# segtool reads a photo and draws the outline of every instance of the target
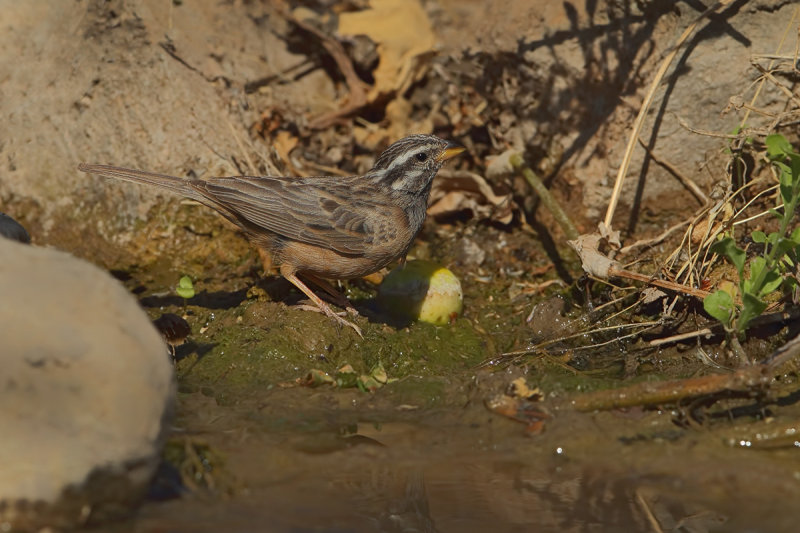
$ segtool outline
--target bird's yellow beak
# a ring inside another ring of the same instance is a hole
[[[458,155],[466,150],[465,147],[453,142],[448,142],[444,149],[440,153],[436,158],[437,162],[443,162],[448,160]]]

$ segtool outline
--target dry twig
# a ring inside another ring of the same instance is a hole
[[[349,94],[336,110],[322,114],[309,122],[309,127],[313,129],[324,129],[334,124],[342,118],[350,115],[363,108],[367,103],[367,95],[368,85],[363,82],[356,72],[352,62],[350,58],[339,41],[321,31],[313,25],[293,16],[287,7],[279,4],[279,11],[288,21],[317,38],[322,46],[335,62],[341,73],[344,77],[349,90]]]
[[[577,409],[583,411],[604,410],[638,406],[654,406],[679,403],[686,400],[715,395],[724,392],[730,392],[748,394],[759,394],[770,384],[777,369],[782,365],[800,354],[800,334],[773,352],[773,354],[759,364],[742,368],[728,374],[717,374],[695,378],[638,384],[620,389],[597,391],[579,396],[574,403]]]
[[[557,221],[566,235],[568,239],[573,240],[578,239],[579,233],[572,222],[569,217],[541,180],[524,162],[520,154],[514,154],[509,158],[509,162],[514,169],[522,173],[526,180],[538,195],[540,199]]]

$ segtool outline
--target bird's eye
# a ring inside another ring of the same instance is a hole
[[[416,159],[420,162],[425,162],[428,158],[428,154],[424,152],[420,152],[415,155]]]

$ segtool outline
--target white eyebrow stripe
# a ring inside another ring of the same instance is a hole
[[[388,168],[390,170],[399,166],[403,166],[409,158],[415,155],[419,151],[415,150],[409,150],[405,153],[400,155],[394,158]]]

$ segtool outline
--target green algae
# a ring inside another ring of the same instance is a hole
[[[179,361],[176,367],[182,390],[198,390],[203,387],[211,388],[227,399],[250,394],[252,390],[298,379],[312,369],[318,369],[332,374],[344,364],[351,364],[358,373],[367,373],[380,362],[386,370],[389,378],[400,379],[413,375],[431,377],[467,370],[475,366],[488,355],[486,340],[476,333],[469,319],[459,319],[446,326],[436,326],[420,323],[398,330],[360,318],[365,337],[361,340],[351,331],[343,329],[323,315],[299,309],[288,308],[284,303],[248,301],[235,309],[215,311],[213,320],[208,320],[209,314],[198,309],[193,317],[197,322],[207,320],[202,333],[194,340],[211,345],[210,350],[201,356],[193,354]]]

